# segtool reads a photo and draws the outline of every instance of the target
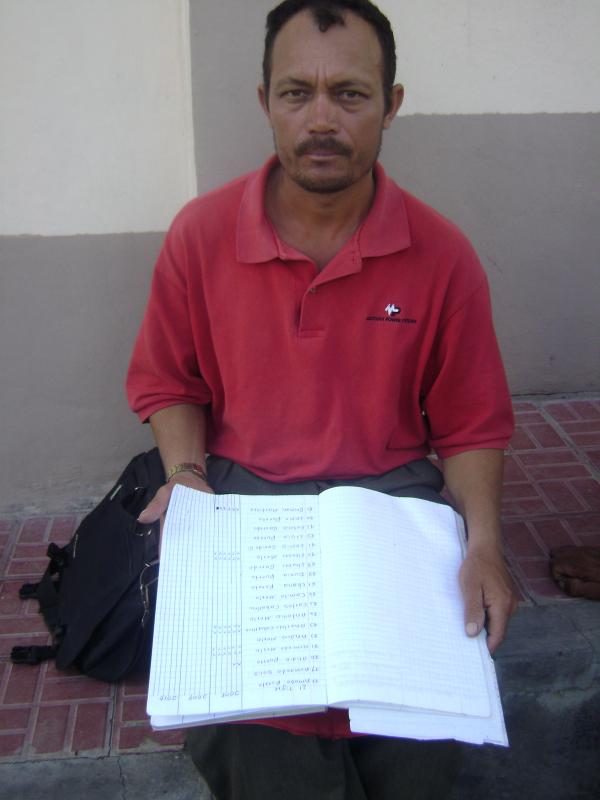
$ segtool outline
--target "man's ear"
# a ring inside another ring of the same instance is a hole
[[[384,130],[389,128],[397,114],[402,104],[404,97],[404,88],[402,84],[395,84],[392,89],[392,94],[390,108],[386,113],[384,119],[383,126]]]
[[[270,114],[268,104],[268,99],[264,84],[260,84],[257,90],[259,102],[270,123]]]

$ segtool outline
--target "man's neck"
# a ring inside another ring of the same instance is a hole
[[[333,193],[320,193],[306,191],[292,181],[278,164],[272,171],[267,184],[265,201],[266,213],[281,239],[311,257],[321,269],[352,236],[368,213],[373,199],[375,184],[372,172],[347,189]]]

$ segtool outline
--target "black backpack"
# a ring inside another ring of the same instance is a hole
[[[12,662],[34,664],[53,657],[59,670],[74,666],[82,672],[97,679],[113,682],[133,673],[146,672],[149,668],[158,574],[159,538],[159,522],[149,525],[137,524],[137,517],[166,479],[158,449],[134,457],[109,493],[82,521],[68,544],[63,547],[51,543],[48,548],[49,564],[40,582],[21,586],[20,595],[23,599],[37,598],[46,623],[52,635],[52,646],[14,647],[11,654]]]

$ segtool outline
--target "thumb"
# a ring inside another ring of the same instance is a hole
[[[163,485],[158,491],[147,506],[141,513],[138,518],[138,522],[146,524],[150,524],[156,521],[162,517],[166,511],[168,506],[172,490],[172,485]]]
[[[462,580],[462,587],[465,612],[464,611],[465,629],[467,636],[475,636],[479,634],[483,627],[485,620],[485,609],[484,609],[482,588],[480,582],[466,577]]]

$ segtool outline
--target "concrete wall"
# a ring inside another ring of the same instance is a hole
[[[177,209],[197,192],[191,118],[189,8],[185,0],[0,0],[0,365],[3,424],[0,466],[0,507],[23,504],[45,508],[99,493],[131,455],[152,443],[150,433],[130,414],[123,392],[124,377],[135,333],[145,304],[150,274],[165,230]]]
[[[256,102],[265,15],[274,0],[175,0],[0,0],[0,362],[4,424],[0,470],[0,505],[61,503],[80,494],[97,494],[129,456],[151,440],[127,409],[121,388],[133,338],[142,313],[152,267],[164,231],[177,208],[190,197],[258,165],[271,151],[270,134]],[[600,63],[593,43],[600,25],[600,6],[595,0],[503,1],[384,0],[380,5],[394,23],[398,44],[398,77],[406,86],[406,105],[384,142],[383,165],[398,181],[460,224],[477,246],[492,283],[497,327],[514,393],[599,390],[600,386],[600,283],[595,276],[600,237],[597,214],[600,179]]]
[[[116,233],[165,229],[176,209],[196,193],[191,122],[188,15],[187,0],[32,0],[0,0],[0,111],[3,129],[0,156],[0,235],[28,234],[45,236]]]
[[[457,0],[450,4],[441,0],[384,0],[379,4],[394,24],[398,54],[398,80],[406,86],[406,101],[393,127],[384,135],[383,164],[396,181],[458,223],[474,242],[491,281],[498,332],[512,391],[521,394],[600,389],[600,281],[597,277],[600,229],[597,223],[600,195],[600,62],[594,42],[600,27],[600,4],[592,2]],[[210,11],[200,2],[191,5],[193,99],[198,183],[202,192],[253,167],[271,152],[270,136],[255,98],[264,15],[272,6],[271,0],[255,0],[251,3],[219,2]],[[213,31],[234,31],[240,24],[246,35],[226,52],[235,62],[223,72],[223,39]]]

